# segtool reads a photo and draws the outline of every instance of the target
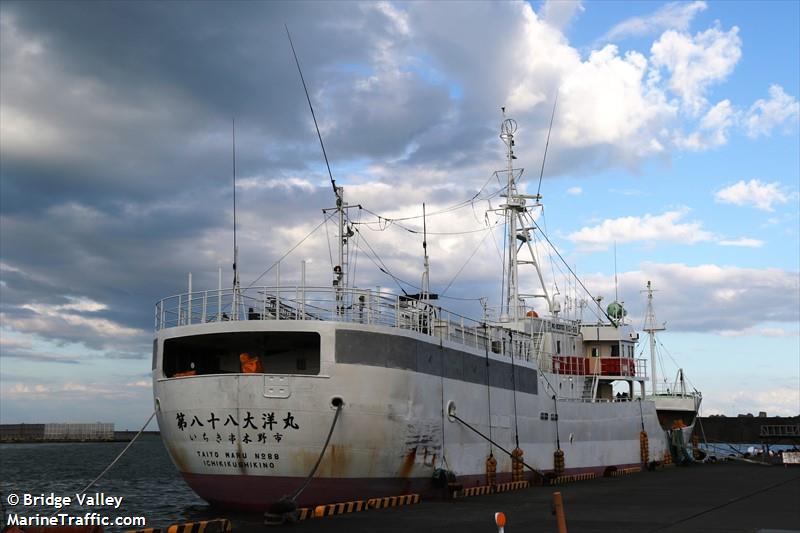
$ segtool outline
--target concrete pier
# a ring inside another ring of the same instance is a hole
[[[412,533],[457,531],[487,533],[496,531],[494,513],[501,510],[507,517],[506,532],[557,532],[556,518],[552,513],[552,493],[558,490],[562,494],[569,533],[610,532],[681,532],[686,533],[800,531],[800,468],[755,465],[737,462],[723,463],[677,467],[613,478],[601,478],[561,486],[537,487],[499,494],[473,497],[450,501],[429,501],[405,507],[370,511],[309,520],[284,527],[294,533],[372,531]],[[234,531],[263,532],[263,525],[234,519]]]

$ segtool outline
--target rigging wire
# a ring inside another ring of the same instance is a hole
[[[558,96],[558,90],[555,96],[547,138],[546,144],[544,152],[537,190],[537,196],[541,195],[540,194],[541,188],[544,169],[545,167],[546,157],[549,145],[550,136],[552,129]]]
[[[311,113],[323,154],[326,166],[329,176],[332,188],[338,202],[342,201],[335,181],[332,175],[331,169],[318,124],[313,107],[300,65],[299,60],[294,47],[288,27],[285,23],[285,28],[290,45],[296,64],[304,90]]]
[[[663,344],[659,339],[658,344],[668,356],[672,361],[676,367],[680,368],[680,364],[677,361],[671,354],[667,348]],[[684,375],[684,378],[694,390],[697,390],[693,383]],[[659,358],[662,359],[664,358]]]
[[[490,373],[489,344],[489,339],[488,326],[486,322],[483,323],[484,332],[485,362],[487,381],[486,379],[487,387],[487,401],[488,409],[487,413],[488,421],[488,429],[489,437],[488,439],[490,447],[490,457],[494,456],[493,455],[492,427],[491,416],[491,386]]]
[[[486,200],[496,197],[501,194],[507,187],[502,185],[484,198],[480,196],[483,191],[492,179],[498,175],[496,170],[472,197],[436,211],[430,212],[425,216],[429,217],[452,212],[468,206],[474,205],[475,202]],[[423,215],[413,215],[402,217],[386,217],[364,207],[364,210],[376,217],[379,223],[384,220],[387,227],[393,223],[421,219]],[[369,222],[364,224],[373,224],[373,222]]]
[[[363,225],[368,229],[375,232],[380,232],[384,231],[390,227],[396,227],[412,234],[421,235],[426,231],[410,228],[394,221],[388,221],[388,223],[380,229],[375,229],[370,226],[376,224],[376,222],[358,222],[352,222],[351,225]],[[484,226],[484,227],[474,229],[458,231],[438,232],[427,231],[427,235],[442,235],[446,236],[461,235],[465,235],[484,231],[488,228]],[[500,225],[499,221],[491,227],[496,227]]]
[[[268,268],[264,271],[253,281],[245,288],[245,290],[250,288],[257,282],[265,275],[270,272],[273,268],[289,255],[305,241],[322,226],[331,218],[337,213],[335,211],[332,213],[306,235],[302,240],[297,243],[289,250],[277,260]]]
[[[577,276],[555,246],[550,240],[534,219],[533,222],[534,226],[541,232],[542,236],[553,250],[569,271],[575,280],[579,283],[581,287],[592,299],[603,314],[611,323],[615,323],[597,301],[592,294],[584,284]]]
[[[401,282],[420,291],[420,288],[393,275],[380,257],[357,227],[354,227],[356,233],[361,235],[361,239],[375,257],[374,258],[364,250],[364,254],[372,261],[379,270],[393,279],[403,293],[403,294],[408,295],[408,294],[401,284]]]
[[[516,352],[514,343],[512,330],[508,329],[509,346],[511,353],[511,365],[512,383],[513,397],[514,413],[515,435],[515,442],[516,448],[519,448],[519,436],[517,412],[516,378],[516,370],[514,362]]]
[[[359,234],[357,234],[354,239],[352,252],[353,258],[353,266],[350,273],[351,281],[351,287],[356,287],[356,274],[358,263],[358,253],[359,249],[358,244]],[[357,222],[352,222],[351,225],[359,222],[362,215],[362,209],[358,209],[358,215]]]
[[[324,218],[326,235],[326,239],[328,247],[330,263],[332,270],[334,267],[334,262],[332,252],[331,242],[328,224],[330,217]],[[325,212],[323,209],[323,217],[325,217]]]
[[[554,270],[554,266],[556,263],[553,259],[552,254],[548,248],[548,258],[550,263],[551,271],[551,275],[553,279],[554,288],[555,288],[554,296],[560,293]],[[542,219],[544,227],[544,231],[547,232],[548,230],[547,225],[547,221],[544,210],[544,208],[542,205]],[[560,273],[564,276],[564,272],[560,269],[560,266],[558,266]],[[533,215],[528,216],[533,220]]]
[[[448,283],[444,289],[444,290],[439,293],[439,297],[443,297],[464,269],[469,263],[483,244],[488,236],[496,226],[490,228],[486,228],[487,234],[485,234],[466,261],[459,269]]]
[[[237,261],[238,257],[237,236],[237,215],[236,192],[236,160],[235,137],[235,118],[232,118],[232,178],[233,200],[233,267],[233,282],[234,290],[238,290],[238,269]]]

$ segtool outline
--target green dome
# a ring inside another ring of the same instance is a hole
[[[615,301],[607,306],[607,313],[612,319],[619,320],[628,314],[622,305],[618,302]]]

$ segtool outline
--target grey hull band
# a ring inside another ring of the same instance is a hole
[[[487,372],[486,358],[473,354],[402,336],[363,331],[338,329],[336,333],[336,363],[353,364],[409,370],[430,375],[441,376],[443,373],[445,378],[486,385],[488,373],[491,387],[518,391],[533,394],[538,394],[537,370],[518,365],[499,361],[490,358]],[[512,380],[512,367],[515,375]]]

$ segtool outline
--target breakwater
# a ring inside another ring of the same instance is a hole
[[[743,416],[734,417],[712,416],[710,417],[699,417],[694,429],[694,434],[702,442],[741,444],[749,444],[765,442],[777,444],[800,444],[800,416],[790,417],[765,417]]]

